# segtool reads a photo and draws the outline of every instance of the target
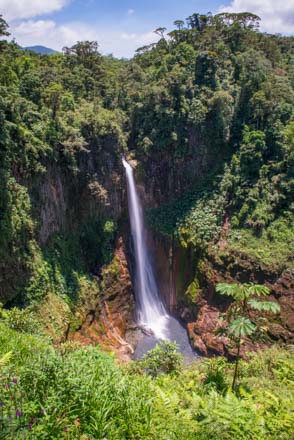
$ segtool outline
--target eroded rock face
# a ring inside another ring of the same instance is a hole
[[[43,247],[54,233],[65,232],[69,229],[76,229],[82,224],[86,222],[88,218],[98,218],[110,217],[116,220],[119,220],[125,207],[125,202],[124,195],[125,189],[122,180],[122,168],[116,157],[106,156],[103,171],[97,167],[95,172],[95,163],[92,151],[81,164],[81,168],[80,173],[76,176],[69,173],[66,174],[59,166],[48,164],[46,173],[34,182],[30,182],[30,193],[35,215],[39,225],[37,232],[37,240]]]
[[[66,200],[67,196],[65,186],[62,181],[61,174],[57,168],[49,166],[45,178],[43,178],[39,185],[39,193],[40,203],[35,205],[39,206],[40,210],[39,214],[40,218],[39,241],[43,245],[54,232],[57,232],[64,227],[66,220]]]
[[[252,262],[246,257],[241,255],[233,261],[232,256],[230,264],[227,267],[216,264],[207,279],[208,283],[214,285],[218,282],[251,282],[266,285],[270,290],[271,294],[268,299],[279,303],[281,310],[280,314],[274,318],[274,322],[280,325],[284,328],[283,337],[285,339],[287,334],[287,340],[290,342],[294,340],[294,270],[289,268],[279,273],[269,267],[264,267],[256,262]],[[279,340],[278,333],[281,334],[280,330],[276,335]],[[271,331],[274,332],[274,326]],[[212,264],[215,262],[212,259]]]
[[[227,347],[229,343],[228,339],[222,336],[218,336],[216,332],[224,327],[224,323],[220,319],[220,311],[215,307],[208,305],[206,301],[202,301],[202,305],[200,309],[195,323],[189,323],[187,327],[190,340],[194,348],[203,355],[212,355],[214,354],[225,355],[227,351]]]
[[[267,333],[268,339],[267,343],[253,343],[250,339],[246,339],[241,348],[241,356],[244,357],[246,352],[259,350],[264,348],[274,342],[287,343],[293,343],[294,339],[294,273],[290,269],[284,270],[281,274],[277,274],[268,267],[263,267],[256,262],[252,262],[246,257],[240,256],[234,260],[231,256],[229,265],[221,265],[219,261],[211,260],[202,265],[205,282],[202,291],[202,295],[196,302],[197,311],[194,322],[190,320],[187,326],[190,339],[195,349],[204,355],[224,355],[232,359],[236,354],[236,350],[230,346],[230,341],[226,338],[217,335],[224,324],[219,321],[220,313],[224,313],[229,305],[229,301],[223,297],[222,302],[215,294],[215,287],[216,283],[225,282],[249,282],[264,284],[270,289],[271,293],[269,300],[277,302],[280,306],[281,310],[280,314],[275,316],[265,315],[267,322]]]
[[[113,260],[110,265],[106,266],[102,269],[99,298],[97,298],[97,303],[94,310],[88,310],[84,317],[80,329],[73,334],[72,339],[81,342],[86,345],[91,344],[100,344],[103,349],[116,352],[119,358],[124,361],[129,360],[133,350],[125,339],[126,332],[134,325],[134,299],[130,274],[128,268],[124,246],[123,239],[119,238]]]
[[[294,341],[294,270],[288,270],[290,269],[284,271],[281,275],[271,287],[273,292],[274,297],[276,298],[280,305],[281,309],[280,317],[282,326],[286,331],[281,336],[281,331],[275,332],[272,327],[273,336],[279,336],[279,333],[282,338],[286,338],[292,342]]]
[[[204,299],[195,322],[187,324],[188,334],[193,348],[199,353],[204,356],[213,356],[218,355],[225,356],[230,359],[235,359],[238,350],[233,346],[228,338],[220,335],[221,331],[228,326],[226,322],[220,320],[220,312],[216,307],[210,306]],[[240,352],[241,357],[246,358],[246,353],[260,350],[266,348],[268,344],[262,343],[253,343],[250,339],[246,338],[243,342]]]

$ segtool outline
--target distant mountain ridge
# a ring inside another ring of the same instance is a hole
[[[39,54],[44,54],[48,55],[56,53],[58,53],[58,52],[50,48],[41,45],[37,45],[35,46],[31,46],[22,48],[25,50],[30,50],[35,52]]]

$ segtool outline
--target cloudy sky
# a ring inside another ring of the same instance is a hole
[[[119,57],[131,57],[137,47],[156,41],[156,36],[152,31],[161,25],[170,29],[174,20],[183,19],[195,12],[205,13],[209,11],[216,13],[222,11],[248,11],[258,14],[262,19],[262,30],[271,33],[294,34],[294,0],[150,0],[0,0],[0,12],[9,24],[11,34],[21,46],[44,45],[60,51],[64,45],[73,45],[77,40],[97,40],[100,46],[100,51],[105,54],[111,53]]]

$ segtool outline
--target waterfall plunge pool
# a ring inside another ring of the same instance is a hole
[[[191,346],[188,339],[188,335],[186,329],[181,325],[177,319],[167,314],[163,319],[164,321],[161,326],[164,332],[164,337],[159,337],[154,334],[149,334],[151,333],[141,331],[139,336],[137,342],[133,356],[134,360],[143,357],[147,352],[155,347],[159,343],[166,340],[177,343],[179,350],[183,356],[185,362],[190,362],[196,359],[197,355]]]

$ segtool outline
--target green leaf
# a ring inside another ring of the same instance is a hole
[[[249,319],[245,318],[242,317],[235,320],[230,323],[229,327],[229,331],[233,336],[237,337],[241,337],[248,336],[254,333],[256,329],[256,327]]]
[[[265,296],[269,294],[270,290],[265,286],[251,283],[247,284],[227,283],[220,283],[216,285],[216,290],[219,294],[223,295],[227,295],[232,297],[236,300],[241,300],[246,299],[254,295],[257,296]]]
[[[272,301],[259,301],[255,299],[251,299],[247,302],[250,306],[252,308],[259,311],[267,311],[273,313],[279,313],[280,311],[280,305]]]
[[[240,285],[232,283],[218,283],[216,286],[216,292],[222,295],[226,295],[231,296],[235,299],[240,299],[241,292],[240,287]]]
[[[252,295],[261,296],[265,296],[270,294],[270,289],[267,287],[263,285],[253,284],[250,285],[249,284],[247,288],[249,296],[254,296]]]

